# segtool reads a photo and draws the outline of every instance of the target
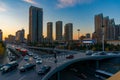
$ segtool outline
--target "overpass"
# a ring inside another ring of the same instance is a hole
[[[100,64],[99,63],[100,60],[108,59],[117,58],[115,57],[120,57],[120,54],[119,56],[117,55],[111,55],[107,56],[109,55],[99,56],[88,56],[81,54],[74,54],[75,58],[74,56],[74,59],[66,60],[61,62],[55,63],[57,64],[53,63],[54,65],[52,67],[51,71],[45,75],[42,79],[43,80],[48,80],[51,76],[60,71],[72,64],[76,62],[85,61],[93,60],[96,61],[96,68],[99,68]],[[59,75],[58,76],[59,78]],[[59,80],[59,79],[58,78],[58,80]]]

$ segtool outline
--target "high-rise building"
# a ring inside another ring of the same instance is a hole
[[[98,43],[101,43],[102,39],[102,32],[103,20],[103,14],[101,13],[102,14],[95,15],[94,19],[95,25],[95,31],[96,35],[97,39],[96,37]]]
[[[107,16],[108,17],[104,17],[103,20],[104,32],[104,36],[105,40],[108,40],[109,38],[109,31],[108,33],[109,25],[109,17]]]
[[[24,40],[25,30],[23,28],[22,30],[18,30],[16,33],[15,40],[18,42],[24,42]]]
[[[50,43],[53,39],[53,23],[52,22],[48,22],[47,25],[47,39],[49,39]]]
[[[1,29],[0,30],[0,41],[2,41],[3,33]]]
[[[86,38],[90,38],[90,33],[87,33],[86,36]]]
[[[94,39],[99,43],[103,42],[102,41],[102,37],[103,33],[104,32],[104,39],[105,41],[110,40],[119,40],[120,38],[120,29],[119,25],[115,25],[115,23],[114,19],[109,19],[108,15],[107,17],[103,17],[103,14],[98,14],[100,15],[96,15],[95,18],[95,32],[93,34]],[[102,25],[104,27],[104,31],[103,30],[102,29]]]
[[[119,25],[115,25],[115,40],[120,40],[120,23]]]
[[[36,7],[32,6],[30,6],[29,11],[29,34],[30,42],[42,42],[43,34],[43,9],[41,8]]]
[[[5,42],[10,43],[15,43],[15,36],[10,34],[9,36],[8,34],[8,38],[5,38]]]
[[[71,23],[69,23],[65,25],[64,33],[64,37],[65,41],[68,41],[73,40],[73,24]]]
[[[62,21],[57,21],[56,24],[56,39],[57,41],[61,41],[62,39]]]
[[[110,19],[109,22],[108,35],[108,40],[115,40],[115,23],[114,19]]]

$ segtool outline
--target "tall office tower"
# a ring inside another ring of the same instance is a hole
[[[65,25],[64,34],[65,41],[68,41],[73,40],[73,24],[71,23],[69,23]]]
[[[30,6],[29,11],[29,32],[30,42],[42,42],[43,34],[43,9],[41,8],[36,7],[32,6]]]
[[[108,17],[104,17],[103,20],[104,32],[104,38],[105,40],[109,40],[109,30],[108,32],[109,26],[109,17],[107,16]]]
[[[18,30],[16,33],[15,40],[18,42],[24,42],[24,38],[25,32],[23,28],[22,30]]]
[[[62,39],[62,21],[57,21],[56,24],[56,39],[57,41],[61,41]]]
[[[120,23],[119,25],[115,25],[115,40],[120,40]]]
[[[115,40],[115,24],[114,19],[110,19],[109,22],[108,35],[108,39],[111,40]]]
[[[2,41],[3,33],[1,29],[0,30],[0,41]]]
[[[48,22],[47,25],[47,37],[51,43],[52,39],[53,41],[53,23],[52,22]]]
[[[103,14],[101,13],[102,14],[95,15],[94,19],[95,27],[95,31],[96,35],[97,39],[96,37],[98,43],[101,43],[102,41],[102,31],[103,19]]]

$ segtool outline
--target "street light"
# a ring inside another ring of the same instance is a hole
[[[104,26],[102,24],[102,49],[104,53]]]
[[[78,39],[79,41],[80,29],[77,29],[78,33]]]

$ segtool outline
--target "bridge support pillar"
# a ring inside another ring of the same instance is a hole
[[[57,80],[60,80],[60,71],[58,71],[57,74]]]
[[[99,69],[99,60],[97,60],[96,63],[96,69]]]

